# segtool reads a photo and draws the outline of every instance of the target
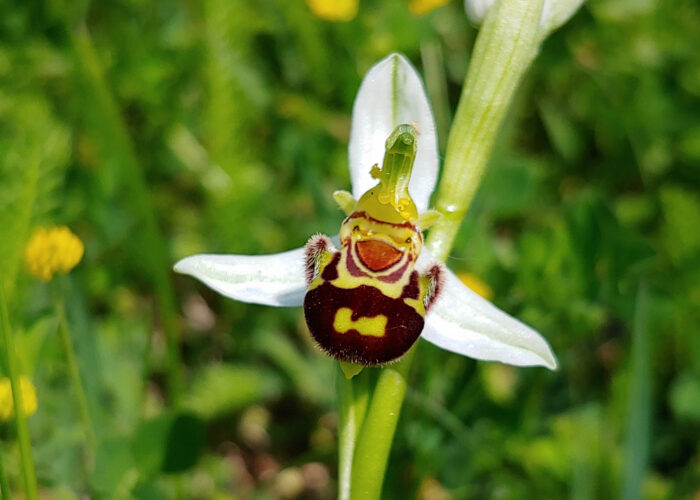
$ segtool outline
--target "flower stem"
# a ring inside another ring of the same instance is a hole
[[[11,500],[11,495],[4,468],[3,458],[2,457],[2,453],[0,453],[0,497],[4,500]]]
[[[337,381],[340,410],[339,419],[339,471],[338,500],[350,500],[353,457],[358,436],[364,420],[369,399],[369,383],[367,369],[349,380],[342,371],[338,369]]]
[[[389,455],[407,385],[407,375],[411,365],[415,349],[414,347],[398,362],[381,370],[356,446],[352,470],[351,492],[350,499],[355,500],[378,500],[381,496],[381,492]]]
[[[481,182],[499,130],[518,84],[537,52],[539,41],[539,22],[543,4],[542,0],[504,0],[499,2],[490,10],[477,38],[473,55],[448,140],[443,173],[435,207],[443,216],[431,230],[427,243],[436,258],[444,261],[448,255],[462,221]]]
[[[59,298],[55,302],[56,313],[59,319],[59,333],[65,354],[78,403],[81,415],[85,428],[86,437],[92,451],[96,450],[97,441],[92,421],[90,415],[88,403],[84,387],[80,375],[80,370],[76,358],[72,340],[65,312],[65,308],[63,300]]]
[[[437,197],[436,208],[443,216],[431,230],[426,244],[436,258],[444,261],[452,248],[457,232],[481,182],[499,130],[518,85],[537,52],[541,38],[539,28],[543,0],[503,0],[491,9],[478,36],[463,90],[448,140],[444,169]],[[413,357],[415,347],[399,362],[382,370],[371,400],[368,411],[357,442],[353,461],[350,499],[375,500],[380,498],[388,458],[407,384],[407,376]]]
[[[5,354],[7,370],[11,385],[14,409],[14,417],[21,460],[21,466],[27,500],[37,500],[37,488],[35,471],[27,423],[24,413],[24,406],[19,377],[16,357],[10,323],[5,296],[4,288],[0,284],[0,343]]]

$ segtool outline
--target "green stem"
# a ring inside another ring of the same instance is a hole
[[[3,500],[11,500],[11,495],[4,468],[2,453],[0,451],[0,497]]]
[[[103,69],[87,29],[83,27],[73,30],[69,28],[77,73],[83,88],[79,97],[84,100],[85,118],[89,133],[105,157],[119,165],[127,189],[128,205],[133,208],[135,217],[144,228],[135,235],[140,238],[141,262],[153,285],[167,343],[166,369],[170,395],[177,404],[182,390],[183,378],[178,349],[179,332],[175,296],[169,274],[170,267],[166,244],[159,231],[150,192],[145,180],[143,171],[116,102],[105,80]]]
[[[380,498],[389,455],[407,385],[407,376],[415,351],[414,347],[398,362],[381,370],[356,446],[352,469],[351,492],[350,499],[355,500],[376,500]]]
[[[491,9],[478,36],[470,66],[448,141],[444,169],[435,207],[443,215],[431,231],[426,244],[436,258],[444,261],[452,248],[457,232],[481,181],[499,130],[518,84],[536,54],[541,37],[539,26],[543,0],[502,0]],[[380,497],[390,449],[407,386],[407,375],[416,349],[412,349],[401,361],[382,370],[371,400],[366,418],[359,435],[352,466],[351,499],[374,500]]]
[[[37,500],[37,486],[28,428],[24,410],[23,396],[21,391],[20,380],[13,340],[4,290],[0,285],[0,340],[5,353],[7,369],[11,385],[14,409],[14,417],[21,460],[21,466],[27,500]]]
[[[340,409],[339,420],[339,465],[338,500],[350,500],[353,458],[357,439],[365,417],[369,399],[369,374],[365,370],[349,380],[339,368],[337,376],[337,385]]]
[[[59,298],[56,301],[55,307],[59,320],[59,335],[62,342],[72,381],[76,395],[82,419],[85,427],[86,437],[93,452],[96,448],[97,442],[93,424],[90,415],[88,403],[86,395],[80,375],[79,367],[77,362],[68,324],[67,322],[63,300]]]
[[[436,258],[444,261],[448,255],[462,221],[482,179],[499,130],[514,93],[524,74],[536,54],[540,38],[539,23],[543,0],[504,0],[499,2],[490,10],[477,38],[474,51],[448,141],[443,172],[435,207],[443,216],[431,230],[427,243]]]

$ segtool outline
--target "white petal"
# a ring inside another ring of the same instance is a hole
[[[349,148],[349,158],[350,172],[354,197],[358,199],[362,194],[375,185],[377,181],[371,178],[370,169],[375,164],[382,165],[385,149],[385,141],[397,126],[405,123],[414,125],[418,131],[417,154],[409,187],[409,191],[419,211],[423,212],[428,209],[430,196],[435,187],[439,167],[436,128],[429,102],[419,75],[407,59],[399,54],[391,54],[371,68],[364,78],[354,103]]]
[[[541,25],[546,35],[557,29],[568,21],[576,13],[585,0],[545,0],[542,17]]]
[[[175,271],[193,276],[223,295],[239,301],[274,306],[297,306],[302,305],[307,286],[305,281],[304,264],[304,247],[277,254],[256,256],[200,254],[181,259],[174,267]]]
[[[512,365],[525,366],[540,365],[556,370],[557,362],[546,340],[534,330],[502,311],[467,287],[451,271],[446,270],[446,279],[440,295],[426,316],[426,325],[421,337],[444,349],[477,359],[498,361]]]
[[[466,13],[471,22],[479,26],[483,21],[488,11],[494,3],[494,0],[466,0],[464,1]]]

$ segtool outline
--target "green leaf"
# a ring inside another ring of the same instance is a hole
[[[132,489],[131,494],[135,500],[167,500],[170,498],[160,487],[153,483],[139,483]]]
[[[187,470],[195,465],[203,450],[205,434],[205,427],[202,421],[194,415],[186,414],[182,414],[175,417],[169,430],[167,442],[165,448],[166,452],[162,470],[168,473],[175,473]]]
[[[670,402],[674,413],[680,418],[688,419],[700,422],[700,376],[688,372],[677,377],[672,386],[670,394]]]
[[[194,380],[185,397],[185,407],[201,417],[208,419],[232,412],[249,405],[275,397],[280,393],[281,383],[277,378],[259,369],[239,365],[219,364],[206,366],[195,375]]]
[[[204,443],[205,430],[203,422],[195,416],[190,414],[173,414],[167,413],[142,423],[135,432],[132,438],[132,451],[134,458],[134,462],[142,476],[149,477],[161,472],[175,473],[187,470],[195,464],[201,454]]]
[[[95,467],[90,479],[92,486],[99,492],[110,495],[114,493],[124,478],[127,473],[133,466],[134,461],[130,446],[131,442],[123,437],[112,437],[101,442],[97,450],[95,461]]]
[[[561,155],[563,159],[570,163],[579,159],[584,147],[583,140],[581,134],[571,118],[565,111],[561,110],[555,101],[548,99],[543,99],[539,104],[539,113],[550,141],[554,149]]]
[[[678,264],[695,255],[700,251],[700,233],[697,229],[697,224],[700,219],[700,199],[697,195],[677,186],[670,186],[662,189],[660,195],[662,209],[666,223],[664,229],[665,245],[672,259]]]
[[[533,204],[538,188],[538,162],[524,157],[517,157],[513,156],[505,157],[498,156],[494,159],[488,172],[485,176],[482,189],[477,198],[484,206],[484,210],[497,217],[521,216]]]
[[[155,474],[161,470],[165,461],[166,453],[166,446],[175,418],[175,414],[164,414],[141,423],[133,434],[131,441],[131,448],[133,455],[135,464],[139,470],[145,477],[149,477]]]

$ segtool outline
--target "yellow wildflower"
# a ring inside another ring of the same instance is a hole
[[[409,10],[412,14],[417,15],[423,15],[437,8],[449,3],[449,0],[410,0],[409,6]]]
[[[353,19],[357,13],[359,4],[359,0],[307,0],[307,5],[315,16],[321,19],[332,21],[348,21]]]
[[[473,291],[482,297],[488,300],[492,300],[493,296],[493,292],[489,285],[487,284],[474,274],[465,272],[457,274],[460,281]]]
[[[5,377],[0,380],[0,420],[7,421],[14,415],[14,406],[10,379]],[[22,396],[25,416],[29,416],[36,412],[37,408],[37,398],[35,388],[27,376],[20,376],[20,389]]]
[[[37,229],[31,237],[25,251],[25,259],[28,270],[35,277],[44,281],[50,281],[56,272],[66,273],[76,266],[83,256],[84,248],[82,241],[65,226],[57,226],[57,227]]]

